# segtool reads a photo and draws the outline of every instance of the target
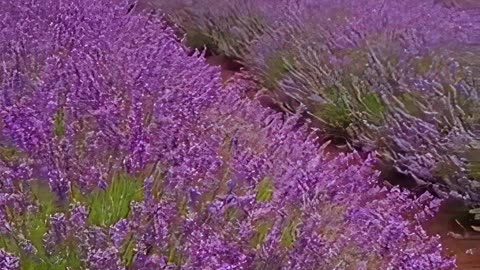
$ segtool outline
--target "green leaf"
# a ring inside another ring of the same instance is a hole
[[[415,72],[422,75],[425,75],[430,71],[433,64],[433,57],[431,56],[425,56],[427,57],[422,57],[417,59],[414,64]]]
[[[56,204],[57,197],[55,193],[51,191],[51,190],[47,183],[39,182],[41,181],[36,181],[31,183],[31,189],[34,200],[38,203],[39,209],[39,213],[45,216],[47,216],[59,210]]]
[[[292,246],[295,243],[296,239],[296,230],[299,223],[295,221],[292,221],[288,223],[288,224],[284,229],[282,233],[281,240],[281,242],[283,246],[288,248]]]
[[[188,201],[187,197],[181,197],[178,202],[177,205],[178,207],[178,211],[181,216],[187,216],[189,212],[188,209]]]
[[[269,233],[272,226],[270,222],[263,221],[265,222],[260,222],[260,223],[257,227],[257,229],[251,240],[251,246],[254,248],[259,248],[263,243],[268,234]]]
[[[480,181],[480,161],[471,161],[468,166],[468,169],[469,173],[476,181]]]
[[[13,254],[18,254],[20,251],[20,249],[18,245],[14,240],[9,237],[5,235],[1,235],[3,236],[0,236],[0,248],[2,248],[6,251]]]
[[[133,235],[130,235],[129,239],[128,240],[124,245],[123,247],[122,258],[123,265],[129,267],[132,265],[134,256],[135,255],[134,251],[135,245],[135,241]]]
[[[257,188],[258,192],[257,190],[256,200],[260,202],[265,202],[271,200],[273,194],[273,190],[274,188],[272,180],[269,178],[267,177],[258,183]]]
[[[180,246],[179,240],[174,236],[171,239],[167,249],[168,255],[168,262],[175,265],[181,265],[183,260],[182,255],[178,247]]]
[[[314,110],[313,114],[321,119],[327,123],[332,127],[342,129],[346,129],[352,122],[351,112],[345,100],[344,95],[338,87],[334,85],[326,88],[319,92],[323,92],[328,99],[329,103],[322,104],[318,104]]]
[[[60,109],[54,116],[54,132],[57,137],[63,137],[65,133],[65,129],[64,114],[63,109]]]
[[[232,221],[242,219],[244,216],[245,218],[245,211],[240,208],[241,207],[234,206],[230,206],[225,212],[225,220],[228,221]]]
[[[127,217],[130,210],[130,203],[133,201],[139,201],[143,198],[142,181],[133,177],[123,174],[118,174],[112,181],[106,190],[98,190],[93,192],[87,198],[89,210],[89,214],[88,218],[91,223],[95,225],[109,227],[121,219]]]
[[[25,235],[33,244],[40,254],[44,254],[43,241],[43,237],[48,229],[48,217],[54,213],[60,211],[60,209],[56,202],[58,198],[54,192],[53,193],[47,183],[39,181],[35,181],[30,183],[30,189],[32,194],[32,198],[36,203],[38,207],[38,211],[28,213],[23,217],[26,230]]]
[[[383,121],[383,116],[386,111],[386,107],[383,103],[377,93],[368,93],[363,96],[362,99],[363,104],[366,110],[373,119],[372,120],[378,123],[384,122]]]
[[[0,156],[6,160],[10,161],[14,160],[20,156],[21,154],[21,152],[17,149],[13,147],[3,146],[1,146],[0,149]]]
[[[202,32],[201,30],[195,29],[191,29],[187,30],[186,35],[186,42],[189,47],[197,49],[202,50],[206,47],[212,51],[216,51],[218,46],[217,45],[214,39],[206,33]]]
[[[294,60],[293,56],[292,56],[287,53],[280,51],[278,51],[268,58],[266,62],[267,66],[264,77],[265,83],[267,88],[271,90],[275,90],[278,86],[278,81],[288,72],[289,72],[293,64]]]

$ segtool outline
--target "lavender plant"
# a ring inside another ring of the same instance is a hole
[[[227,43],[233,46],[238,42],[221,35],[219,30],[206,26],[205,22],[220,19],[226,7],[239,17],[247,10],[257,11],[248,15],[266,17],[261,32],[242,26],[234,29],[249,39],[237,50],[214,47],[224,54],[238,58],[246,66],[261,76],[264,84],[279,102],[287,103],[287,110],[302,104],[307,106],[309,114],[318,122],[326,133],[345,138],[354,146],[366,151],[377,150],[385,163],[414,178],[420,185],[430,185],[440,195],[453,194],[474,203],[480,203],[478,177],[479,129],[478,118],[478,60],[475,53],[478,49],[478,11],[473,3],[459,0],[454,4],[443,1],[367,1],[283,1],[276,3],[278,8],[271,12],[261,9],[270,1],[248,1],[250,9],[246,9],[234,0],[217,7],[205,1],[195,1],[190,12],[198,16],[189,16],[189,23],[182,22],[181,8],[168,10],[176,22],[188,30],[191,25],[201,25],[197,30],[210,36],[221,36],[214,44]]]
[[[243,59],[248,52],[251,45],[258,37],[264,35],[267,27],[273,24],[279,24],[276,21],[286,6],[283,1],[233,1],[229,2],[207,1],[152,1],[153,5],[159,7],[167,14],[169,19],[186,34],[186,44],[192,47],[201,49],[205,46],[208,46],[210,50],[224,54],[230,57]]]
[[[403,11],[388,10],[388,6],[381,7],[387,24],[381,27],[380,37],[367,21],[358,20],[358,25],[351,30],[354,34],[343,35],[350,44],[330,44],[317,46],[300,55],[298,59],[302,64],[297,64],[298,69],[290,73],[285,81],[286,92],[310,105],[312,115],[328,125],[332,125],[331,116],[323,106],[316,106],[319,101],[336,108],[334,119],[342,119],[340,128],[347,131],[354,144],[367,150],[375,149],[380,151],[384,161],[389,162],[401,172],[411,175],[420,184],[433,181],[433,188],[440,194],[462,195],[468,202],[478,202],[479,186],[475,174],[475,159],[469,158],[464,153],[477,152],[479,131],[471,104],[477,104],[478,91],[475,81],[476,58],[461,62],[448,50],[462,48],[466,44],[474,42],[472,38],[477,28],[473,23],[465,26],[465,22],[475,19],[475,14],[450,11],[434,5],[426,5],[415,8],[414,18],[428,18],[430,24],[437,18],[420,14],[445,14],[439,22],[426,28],[425,23],[410,25],[408,29],[402,30],[402,21],[390,18]],[[332,99],[328,91],[332,86],[337,95]],[[461,31],[456,35],[456,40],[450,40],[458,26]],[[397,35],[396,39],[390,38],[384,34]],[[402,16],[403,21],[408,21],[408,16]],[[320,89],[315,93],[311,93],[311,89]],[[349,52],[346,56],[337,52]],[[324,61],[332,58],[336,61]],[[323,66],[319,73],[318,66]]]
[[[0,153],[0,266],[5,269],[225,269],[451,269],[455,267],[454,259],[444,256],[438,236],[429,237],[420,225],[438,209],[440,201],[427,193],[417,197],[408,192],[378,186],[378,173],[374,168],[375,159],[373,155],[364,160],[357,154],[343,154],[333,159],[327,158],[315,135],[299,122],[300,114],[292,116],[274,112],[245,97],[245,91],[256,85],[238,76],[224,90],[218,68],[208,66],[201,52],[190,57],[162,18],[128,13],[129,2],[110,0],[30,1],[1,1],[0,55],[2,64],[0,95],[1,142]]]

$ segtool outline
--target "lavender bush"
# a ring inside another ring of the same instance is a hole
[[[162,18],[127,12],[129,3],[115,0],[25,1],[2,1],[0,40],[1,62],[0,114],[2,134],[0,152],[0,265],[2,269],[270,269],[453,269],[455,261],[443,255],[439,237],[429,237],[420,225],[438,210],[440,201],[427,193],[417,197],[406,191],[378,186],[378,172],[374,170],[375,156],[363,160],[355,153],[329,158],[306,125],[299,124],[300,114],[290,116],[272,111],[245,97],[245,92],[255,86],[247,79],[236,77],[224,90],[219,70],[206,64],[201,52],[190,57]]]
[[[173,20],[187,32],[187,39],[197,40],[188,34],[192,29],[208,38],[214,50],[240,60],[243,64],[262,76],[264,85],[271,90],[278,101],[283,102],[289,111],[301,104],[306,105],[309,113],[321,126],[325,132],[345,138],[354,146],[366,151],[377,150],[385,163],[412,177],[421,185],[430,185],[440,195],[456,195],[474,203],[480,202],[479,165],[478,160],[480,143],[478,76],[479,58],[474,54],[478,51],[479,13],[471,1],[361,1],[275,1],[276,8],[265,10],[271,1],[251,1],[231,1],[216,5],[208,1],[198,1],[168,10]],[[229,9],[230,18],[235,18],[236,26],[221,30],[216,28],[225,13]],[[262,26],[253,28],[247,25],[247,20],[261,17]],[[155,2],[161,6],[170,1]],[[239,33],[233,38],[228,38],[234,33]]]

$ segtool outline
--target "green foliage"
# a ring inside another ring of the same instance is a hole
[[[175,240],[171,242],[168,248],[168,262],[177,265],[181,265],[182,261],[182,257],[178,249],[178,245]]]
[[[22,270],[49,270],[80,269],[84,270],[77,245],[70,237],[63,243],[57,249],[53,254],[49,254],[45,251],[43,240],[49,226],[48,221],[50,216],[55,213],[68,211],[63,206],[58,204],[57,198],[45,182],[35,181],[23,187],[25,193],[30,194],[32,201],[38,208],[20,215],[9,211],[9,219],[14,225],[14,232],[10,235],[4,235],[0,237],[0,246],[9,252],[19,256]],[[74,194],[72,199],[81,201],[89,207],[88,219],[91,224],[108,227],[127,216],[130,210],[130,201],[140,201],[143,196],[142,181],[123,173],[115,176],[106,190],[97,190],[87,195]],[[126,266],[130,266],[133,260],[135,241],[131,235],[122,250],[122,261]],[[26,254],[20,247],[20,243],[29,240],[36,250],[36,254]]]
[[[36,256],[20,255],[21,266],[21,270],[63,270],[67,269],[78,270],[85,269],[82,264],[77,251],[73,248],[67,248],[61,250],[58,254],[50,255],[44,255],[40,257]]]
[[[465,95],[460,93],[457,96],[456,101],[459,107],[465,115],[463,117],[466,123],[467,124],[473,126],[475,125],[480,126],[480,103],[477,101],[473,100]]]
[[[265,202],[271,200],[273,194],[274,188],[273,183],[271,179],[267,177],[266,176],[263,180],[258,183],[257,188],[257,193],[256,197],[257,201],[261,202]]]
[[[331,126],[335,128],[345,129],[351,124],[353,120],[351,114],[351,112],[342,92],[337,86],[332,86],[324,89],[325,94],[329,100],[329,102],[325,104],[317,105],[314,111],[314,115],[326,122]]]
[[[290,247],[295,243],[296,239],[296,235],[297,227],[299,224],[299,222],[294,220],[293,220],[289,222],[287,226],[283,229],[281,239],[281,244],[285,247],[289,248]]]
[[[420,102],[422,98],[419,93],[409,92],[402,92],[398,97],[401,102],[402,102],[403,106],[408,113],[416,117],[421,117],[425,114],[424,113],[419,102]]]
[[[215,21],[208,25],[207,29],[205,31],[209,33],[213,38],[218,47],[220,53],[230,57],[241,58],[247,54],[251,42],[263,34],[265,30],[265,25],[262,18],[259,16],[253,15],[243,16],[229,15],[215,18]]]
[[[480,149],[471,149],[467,151],[466,152],[465,156],[469,163],[468,164],[468,168],[467,166],[470,176],[475,180],[480,181]]]
[[[45,182],[35,181],[28,184],[23,187],[25,193],[30,194],[32,201],[37,207],[37,209],[21,214],[14,213],[10,210],[10,220],[14,225],[14,230],[11,235],[2,235],[0,238],[0,246],[9,252],[19,256],[21,263],[21,270],[62,270],[67,269],[78,270],[82,269],[77,247],[71,243],[64,243],[55,254],[47,254],[43,243],[44,235],[48,230],[48,219],[53,214],[63,210],[57,203],[57,198]],[[36,254],[27,254],[20,246],[24,241],[29,241],[36,249]]]
[[[426,56],[428,57],[423,57],[416,59],[416,61],[414,63],[414,68],[417,74],[426,75],[430,70],[433,64],[433,60],[434,60],[432,56]]]
[[[187,216],[189,211],[188,210],[188,200],[186,196],[182,196],[179,200],[177,200],[178,213],[182,216]]]
[[[121,258],[123,265],[127,266],[128,267],[132,265],[135,253],[134,251],[135,245],[135,239],[131,233],[130,234],[128,237],[128,239],[124,244],[121,251]]]
[[[349,49],[341,53],[349,60],[349,64],[345,66],[341,66],[346,70],[346,73],[351,73],[358,76],[362,74],[364,72],[366,64],[368,64],[370,56],[368,50],[364,48],[360,47],[361,48],[355,48]]]
[[[185,30],[187,46],[198,49],[202,49],[206,47],[213,52],[231,57],[240,57],[246,53],[249,48],[249,43],[264,32],[264,25],[260,16],[245,16],[241,17],[233,15],[210,18],[204,18],[205,24],[201,25],[190,23],[183,23]],[[189,18],[183,18],[179,20],[183,20],[189,21]],[[182,15],[184,17],[189,15]]]
[[[455,177],[455,173],[460,169],[451,162],[442,161],[444,162],[439,162],[439,164],[435,166],[435,167],[432,172],[435,178],[441,179],[447,184],[451,184],[450,179],[452,179]]]
[[[20,248],[17,242],[13,239],[7,236],[3,235],[0,238],[0,248],[2,248],[6,250],[6,251],[10,253],[17,254],[21,252]]]
[[[340,102],[337,104],[329,104],[321,105],[315,115],[319,115],[322,119],[326,120],[330,125],[336,128],[343,128],[341,129],[347,128],[351,122],[350,113],[344,102]]]
[[[47,223],[48,217],[53,214],[59,210],[59,208],[56,204],[56,196],[50,189],[48,185],[38,182],[33,182],[31,188],[33,198],[36,202],[39,208],[37,213],[32,214],[28,214],[25,220],[27,229],[29,227],[28,237],[34,246],[40,251],[44,253],[43,244],[43,235],[48,231]]]
[[[133,201],[140,201],[143,197],[142,181],[126,174],[121,173],[116,175],[106,190],[96,190],[83,199],[89,207],[89,212],[88,219],[92,224],[100,226],[111,226],[121,219],[127,217],[130,210],[130,203]]]
[[[186,31],[186,45],[192,48],[203,50],[204,48],[205,47],[213,51],[217,51],[218,49],[217,43],[215,41],[210,35],[198,29],[193,28]]]
[[[38,209],[21,214],[16,213],[10,209],[6,209],[9,214],[9,220],[23,237],[30,240],[35,247],[39,252],[43,252],[43,235],[47,232],[48,228],[47,223],[48,217],[59,209],[56,205],[56,197],[54,193],[50,191],[48,185],[38,182],[32,182],[29,186],[32,199],[38,205]],[[21,239],[13,238],[9,238],[15,236],[11,235],[12,236],[4,236],[3,242],[5,247],[13,252],[18,252],[17,248],[15,247],[17,242],[21,241]],[[29,190],[25,190],[26,193]]]
[[[225,212],[225,220],[229,221],[233,221],[241,219],[243,217],[245,217],[245,212],[239,207],[234,206],[230,206]]]
[[[371,120],[375,123],[380,124],[383,122],[384,118],[384,113],[385,113],[387,109],[385,105],[381,100],[377,93],[368,93],[363,95],[361,102],[365,110],[371,118],[370,120]]]
[[[271,222],[265,221],[260,221],[258,225],[256,226],[256,230],[251,240],[251,246],[258,249],[263,243],[269,232],[272,227],[272,226]]]
[[[63,137],[65,133],[64,113],[63,111],[64,110],[60,110],[55,114],[54,119],[54,132],[57,137]]]
[[[0,149],[0,156],[2,159],[3,160],[12,161],[18,158],[21,154],[21,152],[17,149],[13,147],[3,146],[1,146]]]
[[[474,161],[476,162],[471,162],[468,168],[471,176],[472,176],[474,180],[479,181],[480,181],[480,162],[478,161]]]
[[[279,51],[275,53],[266,60],[266,69],[264,72],[264,81],[265,85],[268,89],[275,90],[278,86],[278,82],[285,74],[291,70],[294,62],[294,57],[287,53]]]

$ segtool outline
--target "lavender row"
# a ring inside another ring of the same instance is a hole
[[[2,68],[0,72],[0,114],[2,134],[0,152],[0,269],[7,269],[244,269],[453,269],[455,261],[443,255],[439,237],[429,237],[420,225],[437,211],[440,201],[427,193],[418,197],[397,188],[379,187],[374,155],[364,160],[355,153],[329,158],[313,133],[299,121],[300,114],[290,116],[272,111],[245,97],[246,91],[257,86],[238,76],[226,88],[222,84],[219,70],[206,64],[201,52],[190,56],[161,18],[128,13],[128,2],[113,0],[29,1],[1,1],[0,44]]]
[[[187,45],[197,47],[206,46],[217,52],[237,59],[250,69],[261,75],[264,85],[286,110],[296,110],[299,104],[306,105],[311,116],[324,131],[336,137],[346,138],[355,147],[366,151],[377,150],[386,164],[414,178],[418,184],[431,187],[440,195],[462,197],[469,202],[480,203],[479,166],[480,136],[478,77],[479,72],[478,39],[480,28],[478,7],[472,1],[368,1],[289,1],[231,1],[219,3],[205,0],[193,1],[155,1],[186,34]]]

